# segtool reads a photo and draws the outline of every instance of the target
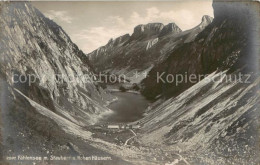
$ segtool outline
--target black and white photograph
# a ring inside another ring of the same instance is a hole
[[[97,0],[66,1],[45,0],[13,1],[5,0],[0,2],[0,165],[260,165],[260,159],[260,24],[260,2],[256,0],[170,0],[166,1],[152,0]]]

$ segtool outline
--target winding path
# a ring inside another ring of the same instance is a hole
[[[126,140],[124,145],[126,146],[128,142],[128,141],[137,136],[137,135],[132,129],[128,129],[133,133],[134,136],[133,136]]]

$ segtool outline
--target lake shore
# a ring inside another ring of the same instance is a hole
[[[110,92],[112,93],[111,94],[118,98],[106,106],[113,111],[113,112],[103,116],[103,121],[108,122],[116,122],[114,123],[121,122],[125,123],[124,122],[128,123],[129,122],[133,122],[141,118],[142,118],[146,108],[148,107],[150,102],[143,96],[139,93],[130,91],[124,92],[114,90]]]

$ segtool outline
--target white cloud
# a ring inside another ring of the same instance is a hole
[[[111,28],[103,27],[94,27],[84,30],[83,30],[76,34],[72,35],[72,39],[76,39],[78,42],[78,43],[83,51],[88,53],[101,46],[106,44],[109,40],[110,39],[124,34],[128,32],[124,29],[121,29],[119,24],[115,24],[118,25]]]
[[[176,11],[171,10],[169,11],[160,11],[157,7],[152,7],[147,9],[145,15],[141,15],[141,14],[137,12],[133,12],[128,18],[124,19],[119,16],[108,16],[104,21],[102,26],[95,27],[91,27],[80,31],[72,36],[72,39],[75,39],[80,46],[84,52],[88,53],[107,43],[109,39],[118,37],[119,36],[128,33],[131,35],[135,26],[139,24],[145,24],[154,22],[158,22],[166,24],[174,22],[183,30],[190,29],[199,24],[202,18],[195,19],[194,13],[188,10],[181,9]]]
[[[130,21],[131,23],[136,25],[139,24],[144,24],[152,22],[158,22],[166,24],[173,22],[175,22],[182,30],[186,30],[193,27],[197,24],[200,23],[194,18],[193,13],[188,10],[184,10],[184,9],[176,11],[170,10],[172,11],[160,11],[155,7],[151,7],[153,8],[148,8],[146,11],[146,15],[144,16],[140,16],[137,12],[133,12],[131,16],[130,17]]]
[[[57,21],[61,21],[66,23],[70,23],[68,24],[72,23],[73,18],[69,16],[67,11],[59,11],[49,10],[48,12],[44,13],[46,17],[47,17],[53,20]]]

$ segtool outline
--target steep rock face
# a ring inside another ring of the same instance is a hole
[[[66,118],[78,124],[83,125],[92,123],[96,120],[98,115],[107,109],[101,106],[105,103],[106,93],[90,78],[93,74],[88,64],[88,61],[83,53],[70,39],[61,27],[45,17],[29,3],[16,2],[14,3],[2,3],[0,17],[1,27],[0,38],[0,60],[1,64],[0,69],[3,76],[8,83],[10,89],[14,96],[18,94],[16,90],[21,92],[28,97],[41,105]],[[25,77],[27,81],[19,81],[19,76]],[[29,80],[31,75],[35,77],[35,81],[31,82]]]
[[[192,29],[182,32],[178,26],[172,23],[168,25],[164,26],[158,23],[154,23],[145,25],[138,25],[135,29],[130,39],[122,44],[116,46],[112,46],[108,44],[88,54],[89,59],[93,64],[93,66],[97,72],[106,72],[118,74],[125,74],[130,81],[134,83],[138,83],[145,77],[137,78],[133,75],[137,71],[141,76],[145,72],[147,72],[157,63],[164,60],[174,49],[185,42],[190,42],[195,39],[196,35],[200,32],[207,26],[205,22],[202,22],[201,24]],[[199,26],[202,24],[204,26]]]
[[[260,62],[259,60],[257,61],[259,58],[257,51],[259,52],[259,50],[256,45],[259,45],[259,10],[259,2],[254,2],[246,0],[247,1],[236,1],[232,0],[227,2],[223,2],[220,0],[215,0],[213,4],[214,12],[215,18],[216,16],[216,22],[220,22],[226,19],[228,20],[232,20],[234,23],[234,28],[238,26],[242,29],[240,31],[236,31],[238,35],[245,34],[247,35],[243,38],[247,43],[241,57],[237,63],[236,66],[240,67],[238,66],[244,65],[244,61],[247,61],[247,66],[248,70],[255,71],[259,70],[259,66],[258,62]]]

